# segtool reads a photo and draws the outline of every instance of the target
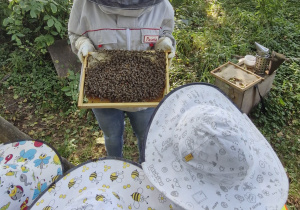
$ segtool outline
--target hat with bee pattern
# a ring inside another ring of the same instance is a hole
[[[282,209],[287,199],[289,186],[286,173],[279,159],[268,142],[251,121],[246,114],[242,113],[217,87],[204,83],[191,83],[172,90],[160,103],[156,109],[150,121],[146,135],[144,160],[142,166],[145,173],[153,185],[171,200],[183,208],[192,210],[207,209],[230,209],[234,210],[251,209]]]
[[[56,179],[63,174],[63,167],[61,163],[61,158],[54,148],[42,141],[34,140],[23,140],[21,141],[13,142],[0,145],[0,209],[11,210],[22,209],[26,210],[31,203]]]
[[[68,171],[66,175],[57,180],[31,205],[31,210],[50,209],[62,209],[66,210],[89,209],[89,210],[94,209],[100,210],[105,209],[109,210],[118,209],[133,209],[147,210],[162,209],[166,210],[171,209],[181,209],[171,201],[162,193],[157,190],[149,181],[142,170],[140,165],[121,158],[103,158],[86,162]]]

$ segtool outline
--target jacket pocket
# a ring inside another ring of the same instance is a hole
[[[115,49],[117,44],[117,35],[115,30],[101,30],[93,32],[90,34],[89,35],[95,45],[102,49]]]

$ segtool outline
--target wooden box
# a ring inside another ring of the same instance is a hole
[[[89,61],[88,57],[91,56],[90,54],[86,57],[84,62],[82,66],[80,81],[79,90],[79,94],[78,107],[81,108],[126,108],[147,107],[154,107],[158,105],[159,103],[168,92],[169,94],[169,69],[168,58],[168,54],[166,51],[165,55],[166,63],[165,84],[165,88],[163,92],[160,97],[159,97],[154,100],[143,102],[111,102],[108,100],[100,100],[100,98],[94,98],[86,97],[84,89],[85,81],[85,76],[89,65]]]
[[[266,75],[262,77],[255,74],[247,69],[242,61],[236,64],[229,62],[215,69],[211,73],[215,78],[215,85],[221,89],[236,105],[244,113],[248,114],[254,106],[258,104],[261,100],[258,92],[259,91],[263,98],[270,90],[276,74],[276,71],[271,75]],[[242,81],[246,81],[246,83],[240,84],[238,83]],[[256,87],[254,86],[257,85],[258,91]]]

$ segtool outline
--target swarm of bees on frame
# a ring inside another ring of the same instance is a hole
[[[164,51],[137,51],[115,50],[106,50],[102,51],[107,59],[100,61],[93,65],[88,67],[86,72],[84,88],[85,94],[88,98],[98,98],[101,100],[108,100],[111,102],[143,102],[156,100],[157,98],[162,97],[166,84],[166,59]]]

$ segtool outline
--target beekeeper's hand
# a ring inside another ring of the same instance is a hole
[[[155,50],[162,50],[168,52],[170,52],[168,56],[169,59],[171,60],[175,55],[175,50],[173,46],[172,47],[172,42],[170,38],[168,37],[161,37],[157,42],[155,45]]]
[[[83,37],[79,37],[77,40],[76,39],[75,46],[78,51],[77,55],[81,62],[83,63],[84,61],[84,56],[85,58],[88,54],[88,52],[92,52],[96,50],[95,49],[94,46],[89,38],[85,37],[81,36]]]

